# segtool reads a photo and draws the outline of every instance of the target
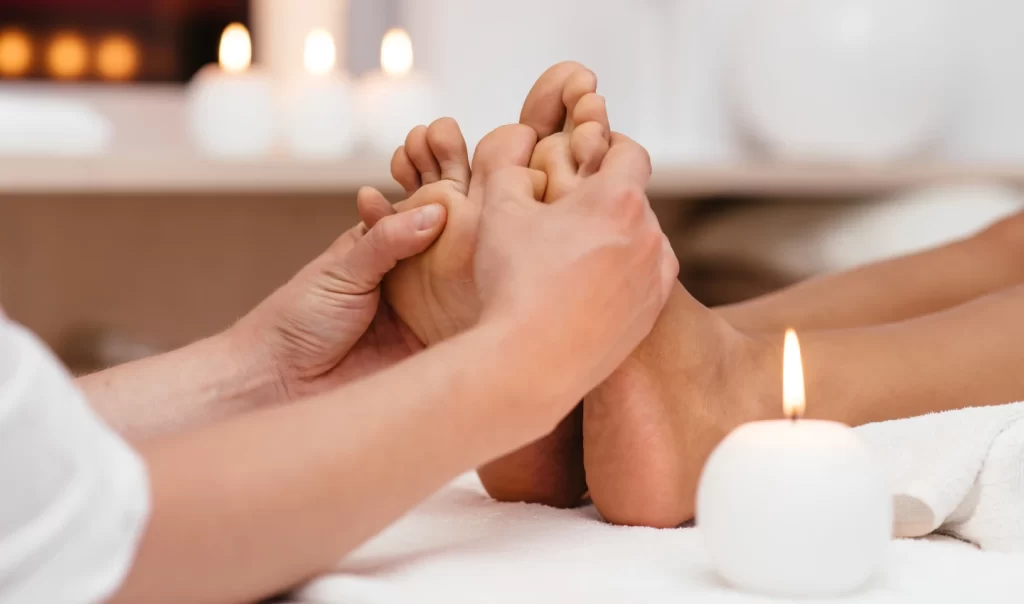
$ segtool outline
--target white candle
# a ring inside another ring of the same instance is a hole
[[[345,50],[347,46],[348,0],[252,0],[250,4],[256,47],[257,62],[265,67],[276,81],[287,81],[304,77],[305,69],[303,44],[309,32],[317,29],[327,31],[338,46],[337,62],[344,69],[346,65]]]
[[[420,124],[428,124],[437,117],[435,107],[436,103],[434,90],[426,77],[413,71],[413,51],[411,41],[407,33],[399,29],[392,29],[384,36],[381,49],[381,70],[367,75],[359,82],[357,94],[361,129],[366,142],[374,151],[384,154],[390,154],[403,143],[410,129]]]
[[[711,455],[701,476],[697,502],[697,524],[704,537],[710,558],[723,578],[739,588],[777,597],[827,597],[849,593],[864,585],[881,564],[892,531],[892,501],[881,472],[870,453],[848,426],[835,422],[798,419],[804,408],[803,376],[798,342],[794,331],[786,334],[783,383],[785,410],[790,419],[749,423],[734,430]]]
[[[274,101],[270,79],[251,67],[251,41],[247,30],[241,24],[231,24],[225,30],[220,41],[219,65],[209,65],[200,70],[190,83],[189,96],[189,129],[195,143],[203,152],[213,156],[229,158],[251,158],[266,155],[270,151],[274,137]]]
[[[347,155],[354,145],[352,96],[348,79],[335,70],[335,46],[332,36],[325,30],[317,29],[309,32],[305,41],[305,77],[286,83],[283,102],[285,114],[285,133],[291,152],[297,156],[312,159],[335,159]]]

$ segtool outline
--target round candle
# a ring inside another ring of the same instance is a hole
[[[389,155],[403,143],[410,129],[421,124],[428,124],[437,117],[435,93],[427,78],[413,71],[413,52],[411,40],[405,30],[393,29],[385,34],[381,48],[381,70],[369,74],[360,81],[357,94],[361,126],[366,143],[375,151]]]
[[[297,156],[314,159],[333,159],[343,157],[351,151],[354,144],[352,96],[348,79],[335,71],[336,57],[333,37],[325,30],[312,30],[305,40],[305,57],[306,77],[287,83],[284,102],[285,110],[285,134],[291,150]]]
[[[274,137],[274,103],[272,86],[270,79],[251,67],[251,41],[247,30],[241,24],[232,24],[225,28],[220,41],[218,65],[209,65],[200,70],[190,83],[188,107],[190,133],[196,145],[206,154],[228,158],[251,158],[265,155],[270,152]]]
[[[711,455],[701,476],[697,499],[697,524],[704,537],[710,559],[724,579],[739,588],[777,597],[823,597],[847,594],[864,585],[881,564],[892,530],[892,502],[881,472],[871,454],[848,426],[835,422],[798,419],[804,404],[803,381],[798,342],[794,331],[786,334],[783,387],[786,412],[792,419],[748,423],[734,430]]]

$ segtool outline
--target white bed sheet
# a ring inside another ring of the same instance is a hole
[[[602,522],[592,507],[561,511],[536,505],[495,503],[486,496],[474,475],[461,477],[341,563],[337,572],[316,580],[292,596],[295,601],[370,604],[408,602],[487,602],[491,603],[584,602],[588,604],[611,602],[663,603],[712,602],[751,604],[778,600],[739,592],[723,583],[712,570],[704,551],[699,529],[662,530],[612,526]],[[982,552],[967,544],[947,538],[893,541],[883,570],[863,591],[833,602],[1010,604],[1024,602],[1024,554]]]

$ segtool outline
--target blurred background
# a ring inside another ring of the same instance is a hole
[[[390,153],[412,126],[446,114],[458,119],[472,145],[492,128],[515,120],[530,85],[548,65],[567,59],[581,60],[598,74],[614,127],[646,144],[656,164],[649,196],[681,259],[683,282],[708,305],[740,301],[811,276],[965,237],[1024,205],[1024,4],[1016,0],[330,0],[0,0],[0,303],[10,315],[40,333],[76,371],[89,371],[182,344],[227,327],[355,222],[354,193],[360,185],[373,185],[398,198],[387,171]]]

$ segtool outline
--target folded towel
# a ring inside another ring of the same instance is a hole
[[[899,537],[917,537],[936,532],[951,535],[987,550],[1024,552],[1024,420],[1024,402],[993,407],[971,408],[858,427],[859,434],[882,462],[894,495],[894,534]]]
[[[742,603],[777,602],[733,589],[717,578],[706,556],[698,527],[670,530],[612,526],[601,521],[593,507],[562,511],[537,505],[497,503],[487,497],[475,475],[463,476],[342,562],[335,573],[320,578],[294,594],[295,602],[340,602],[366,604],[401,602],[566,602],[703,602]],[[896,534],[927,538],[892,541],[883,571],[858,593],[841,601],[848,603],[901,603],[970,602],[982,604],[1019,603],[1024,594],[1024,442],[1024,403],[962,410],[864,426],[857,431],[882,460],[895,495]]]

